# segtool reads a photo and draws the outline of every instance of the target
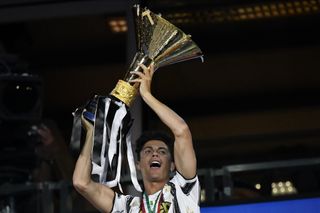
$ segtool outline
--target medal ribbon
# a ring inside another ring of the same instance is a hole
[[[153,206],[153,210],[151,210],[151,208],[148,195],[145,193],[142,194],[145,196],[147,205],[148,213],[156,213],[160,212],[160,204],[162,203],[163,199],[163,195],[162,190],[157,197]],[[141,207],[142,213],[146,213],[146,211],[144,205],[143,198],[141,201]],[[156,206],[158,206],[157,209],[157,211],[154,210],[156,210]],[[160,200],[158,199],[160,198]],[[159,200],[159,203],[158,201]]]

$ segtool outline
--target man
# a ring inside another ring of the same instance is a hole
[[[90,177],[91,167],[91,149],[92,145],[93,129],[91,124],[83,118],[82,120],[87,131],[85,144],[77,162],[73,177],[73,182],[76,189],[85,197],[98,209],[103,212],[146,212],[150,213],[161,212],[179,212],[183,213],[192,212],[200,212],[198,204],[199,202],[200,188],[196,172],[196,158],[193,146],[191,133],[188,126],[184,120],[172,110],[154,97],[151,93],[151,84],[154,71],[154,67],[152,63],[149,68],[141,64],[140,65],[144,72],[137,72],[133,71],[139,78],[133,80],[130,82],[140,84],[139,89],[140,94],[145,103],[155,112],[163,123],[172,131],[174,138],[173,150],[170,150],[170,139],[161,134],[148,134],[143,136],[138,139],[138,158],[137,169],[141,171],[143,181],[144,191],[142,197],[135,197],[128,195],[121,195],[104,185],[92,181]],[[169,181],[170,171],[177,170],[173,178]],[[173,151],[173,156],[170,151]]]

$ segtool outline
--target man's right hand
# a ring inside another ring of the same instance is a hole
[[[89,117],[89,113],[91,112],[89,112],[85,110],[84,110],[81,116],[81,121],[83,126],[87,132],[91,132],[92,134],[93,130],[93,127],[91,115]]]

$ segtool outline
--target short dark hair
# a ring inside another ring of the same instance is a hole
[[[160,131],[147,131],[143,133],[142,134],[136,141],[136,148],[135,150],[137,155],[137,159],[140,160],[140,153],[145,143],[146,143],[151,140],[159,140],[165,143],[168,147],[169,151],[171,155],[172,161],[174,161],[173,152],[174,154],[174,140],[169,135],[164,132]]]

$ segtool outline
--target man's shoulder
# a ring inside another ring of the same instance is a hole
[[[140,199],[140,197],[138,196],[136,196],[128,194],[124,194],[116,192],[115,193],[115,198],[118,199],[123,199],[127,200]]]
[[[176,171],[172,178],[169,181],[169,182],[174,183],[185,183],[198,182],[198,175],[196,174],[193,178],[189,179],[184,177],[182,174],[177,171]]]
[[[197,190],[200,186],[200,184],[198,180],[198,176],[197,175],[191,179],[187,179],[182,176],[179,172],[176,172],[176,173],[169,181],[165,186],[164,189],[164,191],[169,191],[172,193],[176,193],[172,191],[176,191],[176,188],[180,188],[183,193],[184,194],[188,195],[193,189]],[[168,189],[165,188],[168,187]]]
[[[128,213],[130,209],[139,209],[140,203],[140,199],[142,199],[138,196],[135,196],[127,194],[115,193],[115,198],[113,207],[113,213],[118,211],[120,212],[124,209],[126,209]]]

